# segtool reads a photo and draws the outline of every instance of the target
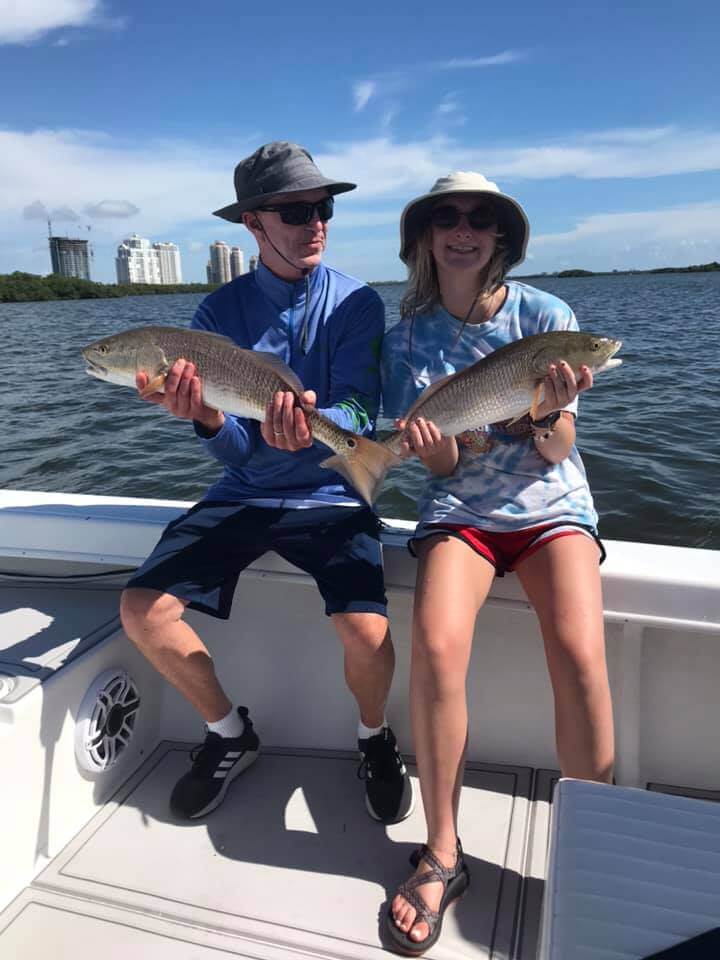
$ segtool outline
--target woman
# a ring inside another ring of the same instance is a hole
[[[605,554],[596,533],[597,518],[582,463],[574,446],[577,396],[594,383],[590,368],[581,368],[579,380],[565,362],[550,367],[535,420],[491,425],[456,438],[442,436],[434,423],[420,419],[410,425],[402,454],[418,456],[431,473],[420,503],[419,524],[409,548],[418,557],[411,671],[411,709],[414,740],[428,832],[427,844],[412,856],[415,874],[399,888],[388,913],[388,929],[398,951],[419,956],[437,940],[446,906],[463,892],[470,879],[455,828],[467,733],[466,678],[476,617],[496,576],[514,569],[540,621],[555,702],[556,740],[562,775],[608,782],[613,778],[613,721],[605,655],[599,562]],[[545,331],[578,329],[572,310],[559,298],[504,277],[524,258],[530,228],[519,204],[478,173],[454,173],[437,181],[430,192],[408,203],[401,218],[401,256],[410,271],[399,323],[386,335],[383,350],[384,415],[399,418],[428,384],[470,364],[510,341]]]

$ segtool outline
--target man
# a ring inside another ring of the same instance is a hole
[[[202,385],[191,361],[178,360],[168,375],[163,393],[147,397],[178,417],[191,420],[202,443],[225,467],[221,478],[191,511],[169,525],[152,554],[130,581],[120,603],[125,632],[147,658],[194,706],[207,724],[206,739],[191,768],[177,783],[170,799],[173,812],[181,818],[201,818],[221,803],[232,780],[256,759],[260,744],[245,706],[235,707],[221,686],[205,645],[182,617],[187,606],[228,619],[238,574],[266,551],[273,550],[314,577],[344,648],[346,681],[359,707],[358,739],[369,814],[389,824],[408,817],[413,805],[412,787],[384,713],[394,668],[394,654],[387,621],[378,519],[340,475],[319,467],[329,450],[313,441],[305,415],[290,392],[275,394],[263,423],[227,415],[203,404]],[[379,352],[384,329],[384,307],[378,295],[365,285],[322,264],[335,195],[354,189],[356,185],[324,178],[305,149],[286,141],[266,144],[236,166],[234,178],[237,201],[214,213],[232,223],[243,223],[259,244],[258,269],[221,287],[200,304],[191,326],[229,336],[241,347],[272,352],[290,366],[308,388],[302,399],[341,426],[362,434],[372,434],[379,401]],[[138,375],[138,389],[147,386],[147,375]]]

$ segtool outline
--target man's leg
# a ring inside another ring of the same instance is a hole
[[[207,723],[205,743],[192,752],[193,768],[177,782],[170,799],[171,810],[180,818],[195,818],[205,815],[221,803],[232,780],[257,758],[260,743],[244,706],[234,709],[217,678],[211,656],[196,632],[182,618],[188,602],[209,614],[227,618],[238,573],[264,551],[261,544],[264,531],[280,511],[251,510],[240,505],[203,502],[169,525],[148,559],[130,581],[121,598],[121,619],[128,637],[163,676],[176,687]]]
[[[131,588],[122,593],[120,608],[121,621],[128,637],[146,658],[192,705],[207,723],[219,721],[231,711],[232,705],[217,679],[210,654],[198,635],[182,618],[187,603],[170,594],[144,588]]]
[[[367,728],[377,728],[383,725],[385,717],[385,708],[393,676],[395,661],[394,651],[386,617],[372,613],[338,613],[331,616],[344,650],[345,680],[357,702],[361,721]]]
[[[181,619],[186,603],[170,594],[139,587],[123,591],[121,599],[121,620],[127,635],[149,661],[195,708],[206,722],[207,731],[203,747],[193,752],[193,767],[176,783],[170,798],[171,811],[180,819],[194,819],[204,816],[221,804],[232,781],[257,759],[259,742],[245,708],[240,706],[236,711],[218,681],[209,652],[195,631]]]
[[[358,731],[358,746],[361,757],[360,775],[366,780],[366,808],[373,819],[387,824],[401,821],[410,815],[414,807],[413,789],[393,732],[385,719],[385,710],[394,671],[395,657],[386,617],[375,613],[337,613],[332,615],[333,622],[343,645],[346,682],[358,705],[360,720]]]
[[[346,682],[357,702],[360,716],[358,744],[361,755],[360,777],[366,782],[366,806],[372,817],[385,823],[395,822],[409,816],[413,805],[412,787],[392,732],[385,722],[385,709],[394,669],[394,653],[387,624],[382,555],[378,518],[367,508],[327,507],[308,510],[288,510],[274,528],[271,548],[314,578],[343,645]]]

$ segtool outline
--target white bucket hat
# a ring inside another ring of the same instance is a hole
[[[400,221],[400,257],[406,264],[416,239],[426,223],[431,209],[439,199],[446,195],[466,193],[484,194],[492,198],[493,205],[498,210],[499,222],[508,244],[510,252],[508,267],[516,266],[524,260],[529,236],[529,223],[524,210],[516,200],[500,191],[497,184],[478,173],[458,171],[438,179],[429,192],[409,202],[403,210]]]

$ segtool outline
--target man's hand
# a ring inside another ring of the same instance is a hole
[[[279,391],[274,396],[273,400],[267,405],[265,418],[260,427],[261,434],[266,443],[273,448],[293,452],[310,447],[313,442],[312,434],[305,413],[301,407],[296,405],[296,395],[290,391]],[[315,391],[310,390],[302,392],[301,399],[305,406],[314,408],[317,400]]]
[[[585,365],[580,368],[580,378],[576,379],[575,373],[565,361],[561,361],[558,365],[551,365],[547,376],[544,382],[544,397],[537,409],[535,415],[536,420],[542,419],[555,411],[563,409],[573,401],[582,392],[591,388],[593,384],[593,375],[591,369]]]
[[[196,369],[193,363],[179,358],[167,375],[164,386],[164,393],[154,393],[147,395],[144,399],[152,403],[163,406],[173,415],[179,418],[197,421],[211,434],[218,433],[224,422],[224,414],[204,404],[202,400],[202,387],[200,378],[196,374]],[[139,391],[145,389],[149,381],[147,373],[139,372],[136,377],[136,384]]]

